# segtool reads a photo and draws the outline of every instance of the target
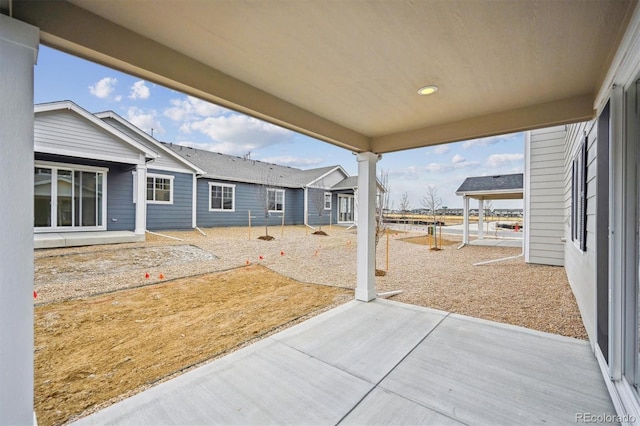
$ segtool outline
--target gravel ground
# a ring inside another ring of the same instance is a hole
[[[279,273],[303,282],[323,284],[354,289],[356,284],[356,231],[337,226],[323,227],[328,236],[311,235],[304,227],[270,227],[269,233],[276,238],[271,241],[258,240],[257,236],[264,235],[264,228],[253,228],[250,238],[247,228],[205,228],[206,237],[196,231],[180,231],[162,232],[183,241],[147,234],[147,242],[106,246],[37,250],[35,254],[35,288],[38,293],[37,304],[41,304],[148,284],[159,281],[240,267],[250,263],[259,263]],[[522,258],[473,267],[476,262],[518,255],[522,251],[518,248],[468,246],[458,250],[457,244],[447,245],[441,251],[431,251],[428,246],[407,242],[405,238],[421,234],[414,232],[398,232],[389,235],[389,266],[386,276],[375,278],[378,292],[403,290],[394,300],[584,339],[586,335],[576,303],[567,280],[564,268],[525,264]],[[384,237],[378,245],[377,262],[379,269],[386,269],[387,241]],[[460,236],[444,236],[454,241],[460,240]]]

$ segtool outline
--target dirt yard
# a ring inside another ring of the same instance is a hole
[[[300,283],[275,273],[260,265],[253,265],[228,271],[208,274],[80,299],[40,306],[35,308],[35,398],[37,418],[40,425],[60,424],[90,408],[141,389],[263,336],[286,324],[323,309],[352,299],[354,293],[344,289]]]
[[[313,235],[303,227],[273,228],[274,241],[258,241],[259,231],[249,235],[246,228],[205,229],[206,236],[194,231],[166,232],[177,240],[148,235],[145,243],[43,250],[35,252],[35,289],[38,293],[35,314],[36,411],[40,425],[56,425],[97,409],[253,341],[353,298],[356,281],[356,231],[334,226],[323,228],[329,236]],[[395,231],[380,241],[377,251],[377,267],[386,270],[386,275],[375,280],[379,292],[402,290],[393,300],[536,329],[582,339],[587,338],[579,312],[563,268],[525,264],[521,258],[474,267],[477,262],[518,255],[520,248],[468,246],[458,250],[459,237],[447,235],[441,251],[430,250],[423,232]]]

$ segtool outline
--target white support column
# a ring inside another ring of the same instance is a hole
[[[136,188],[137,192],[136,197],[135,231],[135,234],[140,235],[144,235],[146,230],[146,209],[147,205],[146,200],[147,179],[146,175],[147,170],[146,165],[136,165],[136,175],[137,183]]]
[[[376,298],[375,273],[375,231],[376,209],[375,205],[377,184],[376,175],[376,164],[379,158],[377,154],[367,152],[357,154],[358,168],[358,187],[357,218],[358,222],[357,231],[357,284],[355,295],[357,300],[368,302]]]
[[[34,381],[33,352],[34,338],[33,325],[33,285],[34,167],[34,106],[33,78],[39,43],[39,30],[32,26],[0,14],[0,152],[0,195],[3,205],[0,211],[0,331],[0,424],[32,425],[34,419],[33,404]]]
[[[479,240],[483,239],[484,214],[484,202],[483,198],[478,200],[479,205],[478,222],[478,228],[477,237]]]
[[[463,195],[463,244],[469,244],[469,199],[467,195]]]

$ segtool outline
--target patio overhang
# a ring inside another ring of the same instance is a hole
[[[158,0],[151,2],[96,0],[64,0],[34,1],[0,0],[0,52],[4,62],[0,98],[4,99],[0,142],[11,141],[10,155],[0,156],[1,174],[0,196],[10,208],[0,226],[5,242],[0,245],[1,291],[5,296],[0,307],[0,340],[13,342],[10,348],[0,354],[0,383],[0,411],[7,423],[26,424],[32,420],[33,384],[33,309],[28,290],[32,282],[33,239],[32,234],[33,68],[39,42],[64,51],[359,153],[359,184],[358,285],[362,299],[375,298],[373,220],[377,154],[587,120],[594,116],[594,104],[610,69],[626,59],[616,53],[632,16],[637,21],[637,0],[565,1],[534,0],[511,2],[474,1],[418,2],[293,2],[240,0],[221,2]],[[432,84],[440,89],[428,98],[416,94],[420,87]]]
[[[382,153],[587,120],[593,118],[595,98],[636,4],[636,0],[492,2],[356,2],[344,3],[256,2],[241,0],[230,2],[176,2],[168,0],[114,3],[102,0],[0,1],[0,8],[10,9],[13,17],[38,27],[44,44],[354,151]],[[428,83],[440,87],[437,93],[426,98],[417,94],[417,89]]]

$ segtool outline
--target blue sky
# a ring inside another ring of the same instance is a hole
[[[71,100],[92,113],[112,110],[145,131],[154,135],[159,140],[240,156],[250,152],[251,158],[304,169],[339,164],[351,175],[357,174],[357,163],[354,155],[349,151],[223,108],[120,72],[41,46],[35,73],[35,103]],[[411,208],[423,207],[422,200],[429,185],[435,186],[444,205],[451,208],[462,207],[462,198],[455,195],[455,191],[466,177],[523,172],[524,163],[524,135],[519,133],[386,154],[378,164],[378,169],[388,171],[392,206],[398,208],[403,193],[407,193]],[[494,201],[492,206],[503,208],[522,208],[522,200],[515,201]]]

